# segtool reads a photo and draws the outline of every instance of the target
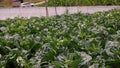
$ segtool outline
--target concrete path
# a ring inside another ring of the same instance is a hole
[[[46,16],[46,12],[45,7],[28,7],[26,8],[0,8],[0,20],[4,20],[8,18],[14,19],[12,18],[16,17],[24,17],[28,18],[33,17],[37,17]],[[68,8],[64,7],[57,7],[56,11],[57,9],[57,14],[55,11],[55,7],[50,7],[48,8],[49,12],[49,16],[60,15],[65,13],[66,11],[67,8],[70,14],[71,14],[79,12],[86,13],[94,13],[100,11],[107,11],[111,9],[118,8],[120,9],[120,6],[88,6],[90,7],[86,6],[81,6],[83,7],[79,6],[80,7],[76,6],[78,7],[66,7]]]

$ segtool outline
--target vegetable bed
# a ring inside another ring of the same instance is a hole
[[[51,6],[89,6],[102,5],[120,5],[120,0],[48,0],[48,5]]]
[[[79,13],[70,15],[66,14],[60,16],[56,16],[48,18],[43,17],[41,18],[33,17],[35,18],[27,19],[21,18],[9,19],[4,21],[0,20],[0,68],[114,68],[119,68],[120,66],[120,9],[114,9],[109,11],[103,12],[99,12],[92,14],[85,14]]]

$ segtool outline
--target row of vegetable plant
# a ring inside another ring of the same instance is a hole
[[[120,1],[118,0],[48,0],[48,5],[51,6],[88,6],[101,5],[120,5]]]
[[[3,21],[2,19],[0,22],[0,68],[114,68],[119,68],[120,66],[120,16],[120,9],[114,9],[109,11],[103,12],[99,12],[92,14],[84,14],[80,13],[72,14],[71,15],[65,14],[60,16],[56,16],[48,18],[42,17],[43,18],[38,18],[36,17],[28,19],[22,18],[8,19]]]

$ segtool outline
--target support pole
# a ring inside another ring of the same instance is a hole
[[[77,12],[79,12],[79,0],[77,0],[76,3],[77,8]]]
[[[48,0],[45,0],[45,4],[46,12],[46,17],[48,17],[49,16],[48,11],[48,2],[47,4]]]
[[[68,3],[67,5],[67,0],[65,0],[65,3],[66,7],[65,5],[66,9],[66,14],[69,14]]]
[[[57,16],[57,4],[56,0],[54,0],[54,2],[55,6],[54,4],[55,9],[55,13]]]

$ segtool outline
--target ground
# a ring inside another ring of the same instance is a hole
[[[0,14],[0,18],[1,20],[4,19],[18,17],[25,17],[29,18],[35,16],[33,17],[37,17],[46,16],[46,12],[45,7],[36,7],[30,8],[32,7],[28,8],[27,7],[25,8],[1,8],[0,11],[1,11]],[[69,10],[67,11],[71,14],[79,12],[86,13],[92,13],[100,11],[105,11],[116,8],[120,8],[120,6],[88,6],[90,7],[83,6],[85,7],[81,6],[83,7],[79,6],[80,7],[57,7],[56,11],[57,9],[57,12],[55,12],[55,7],[49,7],[48,9],[49,13],[48,11],[49,15],[49,16],[53,16],[57,14],[58,15],[64,14],[66,11],[67,8]]]

